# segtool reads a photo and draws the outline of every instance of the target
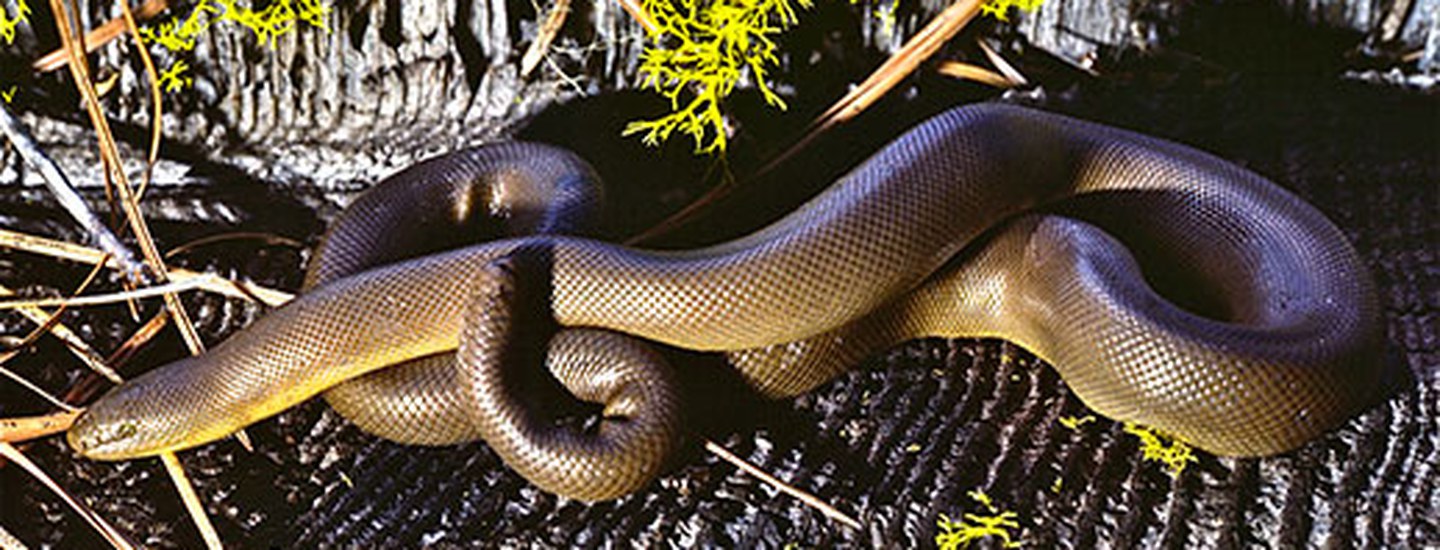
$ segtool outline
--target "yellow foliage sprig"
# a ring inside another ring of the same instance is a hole
[[[778,61],[774,37],[797,22],[796,12],[789,0],[645,0],[641,3],[658,25],[649,35],[650,44],[641,55],[642,88],[652,88],[670,101],[673,112],[658,119],[632,122],[624,130],[624,135],[643,133],[642,140],[648,145],[656,145],[677,131],[690,135],[695,142],[697,153],[724,152],[728,138],[721,106],[747,71],[768,104],[783,110],[786,104],[767,83],[768,72]],[[800,7],[809,8],[812,0],[799,0]]]
[[[1012,539],[1012,530],[1019,528],[1018,513],[1009,510],[1001,511],[995,507],[991,498],[982,491],[974,490],[967,493],[971,498],[986,508],[988,514],[965,513],[959,522],[954,521],[945,514],[940,514],[937,525],[940,529],[935,538],[935,543],[940,550],[956,550],[967,547],[976,540],[988,537],[998,537],[1003,548],[1016,548],[1020,546],[1020,542]]]
[[[145,41],[156,44],[172,52],[193,51],[197,38],[217,22],[232,22],[251,30],[259,43],[274,48],[279,37],[293,31],[297,21],[303,21],[313,27],[329,32],[326,21],[331,8],[320,0],[278,0],[258,12],[238,4],[233,0],[201,0],[183,21],[178,16],[152,27],[142,28],[141,33]],[[178,61],[160,75],[161,86],[171,93],[190,86],[194,80],[183,76],[189,67],[182,61]]]
[[[1142,459],[1146,461],[1157,461],[1166,464],[1172,478],[1177,477],[1181,474],[1189,462],[1198,462],[1198,457],[1194,455],[1193,450],[1189,445],[1182,441],[1164,436],[1150,428],[1132,423],[1125,423],[1124,431],[1139,438],[1142,452]]]
[[[1007,14],[1010,7],[1015,7],[1023,11],[1033,11],[1041,5],[1044,0],[987,0],[980,8],[982,13],[992,16],[1001,21],[1008,21]]]
[[[7,44],[13,43],[19,25],[26,22],[31,11],[25,0],[16,0],[16,12],[13,18],[9,15],[9,10],[0,4],[0,38]]]

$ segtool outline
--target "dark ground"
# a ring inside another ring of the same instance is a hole
[[[640,494],[592,506],[545,495],[508,471],[484,445],[437,448],[404,447],[366,436],[315,401],[250,428],[255,454],[226,441],[182,455],[226,542],[244,547],[380,547],[451,546],[514,547],[669,546],[776,547],[931,546],[938,516],[982,511],[965,493],[979,488],[1020,517],[1019,539],[1028,547],[1287,547],[1440,548],[1440,216],[1440,102],[1433,96],[1329,79],[1259,71],[1239,75],[1160,71],[1139,62],[1103,81],[1051,88],[1046,108],[1189,143],[1262,173],[1317,205],[1349,236],[1375,273],[1388,327],[1389,354],[1373,360],[1412,373],[1396,392],[1342,428],[1289,454],[1265,459],[1221,459],[1206,455],[1173,480],[1158,463],[1140,461],[1137,440],[1104,418],[1076,432],[1062,427],[1057,419],[1088,412],[1051,369],[1015,346],[995,341],[919,341],[892,350],[808,396],[773,404],[735,397],[704,358],[687,361],[702,434],[861,519],[867,528],[852,532],[698,449],[685,454],[669,474]],[[140,544],[161,548],[200,545],[157,460],[107,465],[75,459],[57,437],[34,444],[28,454]],[[222,182],[210,188],[171,191],[158,202],[190,218],[156,224],[164,247],[218,231],[270,231],[312,242],[323,224],[305,196]],[[0,470],[0,524],[30,546],[83,547],[99,544],[87,526],[36,482],[9,465]],[[821,150],[844,150],[852,162],[889,136],[957,99],[951,86],[921,79],[912,98],[884,104]],[[285,288],[297,287],[304,254],[286,247],[233,243],[191,251],[184,264],[243,274]],[[6,284],[72,285],[84,270],[7,252],[0,257]],[[16,195],[0,211],[3,226],[79,240],[38,197]],[[253,307],[209,297],[191,297],[212,343],[260,313]],[[15,366],[49,388],[63,388],[79,374],[61,349],[49,343]],[[761,218],[826,182],[803,158],[807,171],[749,196],[768,203],[734,219]],[[119,312],[89,310],[66,315],[99,349],[111,349],[124,337]],[[616,188],[647,186],[614,168],[625,161],[582,149]],[[45,409],[7,384],[0,388],[0,412],[6,416]],[[603,127],[610,107],[571,106],[560,119]],[[129,373],[179,353],[174,342],[164,342],[136,359]],[[542,118],[528,135],[557,137],[564,132]],[[6,334],[18,334],[22,324],[5,314]]]

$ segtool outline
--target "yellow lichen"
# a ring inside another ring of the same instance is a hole
[[[642,4],[657,24],[657,30],[649,34],[650,43],[641,55],[642,88],[652,88],[670,101],[672,113],[658,119],[632,122],[623,130],[625,135],[642,134],[644,143],[654,146],[677,130],[692,137],[698,153],[724,152],[729,136],[720,106],[747,72],[768,104],[784,110],[785,104],[767,82],[768,71],[778,62],[774,37],[797,21],[795,9],[787,0],[643,0]],[[801,7],[810,8],[810,0],[798,0]]]
[[[320,0],[296,0],[298,6],[290,0],[277,0],[258,12],[230,0],[201,0],[182,21],[178,16],[154,26],[140,29],[145,40],[173,52],[191,51],[195,46],[196,39],[217,22],[232,22],[253,31],[259,44],[274,47],[278,38],[294,30],[299,20],[329,33],[329,29],[325,21],[331,9]],[[176,91],[191,85],[192,79],[180,77],[188,68],[183,61],[178,61],[160,75],[161,85],[168,91]]]
[[[176,92],[193,84],[193,79],[182,75],[188,70],[188,65],[183,61],[177,61],[168,69],[163,72],[159,75],[159,84],[166,92]]]
[[[1058,420],[1061,425],[1075,431],[1079,431],[1082,425],[1093,422],[1097,420],[1095,416],[1091,415],[1087,415],[1083,417],[1068,416],[1063,417]]]
[[[1015,548],[1020,546],[1019,541],[1013,540],[1012,530],[1020,527],[1017,520],[1018,514],[1012,511],[1000,511],[995,507],[991,498],[982,491],[972,490],[966,494],[986,508],[988,514],[965,513],[959,522],[954,521],[945,514],[941,514],[937,524],[940,529],[935,538],[936,545],[942,550],[955,550],[968,547],[972,541],[988,537],[998,537],[1002,542],[1002,547]]]
[[[1143,460],[1163,462],[1168,466],[1170,475],[1177,478],[1189,462],[1199,462],[1189,445],[1175,438],[1164,435],[1150,428],[1127,422],[1124,427],[1125,432],[1133,435],[1140,439],[1143,456]]]
[[[0,3],[0,38],[7,44],[13,43],[19,25],[27,21],[30,13],[30,9],[25,0],[15,0],[15,14],[12,18],[3,3]]]
[[[980,8],[982,13],[990,15],[1002,21],[1008,21],[1007,14],[1009,8],[1014,7],[1024,11],[1032,11],[1038,8],[1042,4],[1043,0],[987,0]]]

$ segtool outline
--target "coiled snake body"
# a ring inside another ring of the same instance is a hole
[[[895,341],[922,336],[993,336],[1013,340],[1052,364],[1086,404],[1105,415],[1151,425],[1219,454],[1249,456],[1284,452],[1341,423],[1375,397],[1381,336],[1371,279],[1343,235],[1314,208],[1258,176],[1201,152],[1133,133],[1015,107],[977,104],[945,112],[907,132],[790,215],[748,237],[695,251],[649,251],[553,234],[509,238],[402,260],[419,242],[374,243],[400,228],[472,221],[474,211],[498,210],[521,231],[573,232],[565,213],[596,200],[589,167],[568,153],[545,147],[514,144],[477,149],[422,164],[392,177],[350,208],[330,234],[306,283],[314,288],[201,356],[177,361],[124,383],[93,404],[70,431],[69,442],[81,454],[101,460],[137,457],[211,442],[323,391],[338,409],[367,430],[402,441],[435,444],[483,438],[511,465],[542,488],[588,500],[614,497],[641,487],[659,471],[682,430],[677,392],[662,359],[630,335],[688,349],[724,351],[753,387],[773,397],[803,393]],[[550,371],[580,398],[605,403],[604,421],[590,434],[557,427],[522,406],[508,377],[513,319],[527,316],[521,296],[538,291],[562,330],[548,345]],[[532,284],[536,262],[515,263],[521,253],[539,254],[542,284]],[[1127,244],[1090,224],[1055,211],[1100,222]],[[1146,275],[1176,302],[1147,286]],[[1138,264],[1126,246],[1150,257]]]

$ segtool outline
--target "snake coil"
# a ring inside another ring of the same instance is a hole
[[[793,396],[823,383],[879,349],[916,336],[978,336],[1011,339],[1053,365],[1084,403],[1107,416],[1155,426],[1214,453],[1252,457],[1290,450],[1347,420],[1376,397],[1381,343],[1379,316],[1370,276],[1342,234],[1314,208],[1259,176],[1194,149],[1116,129],[1005,105],[973,105],[940,114],[902,135],[796,211],[747,237],[695,251],[645,251],[558,233],[578,232],[599,196],[591,169],[569,153],[544,146],[509,144],[469,150],[432,160],[392,176],[354,204],[332,229],[307,279],[308,291],[200,357],[181,359],[121,385],[93,404],[67,435],[77,452],[96,459],[124,459],[202,445],[320,393],[365,430],[401,441],[433,445],[484,438],[518,471],[546,490],[591,500],[615,497],[647,484],[679,442],[681,406],[667,367],[635,337],[691,349],[722,351],[756,390],[771,396]],[[571,392],[607,405],[601,426],[589,432],[557,429],[525,407],[523,391],[511,382],[512,336],[524,333],[525,302],[544,304],[562,330],[550,341],[545,362]],[[467,226],[498,222],[518,236],[449,249],[426,242],[422,229]]]

